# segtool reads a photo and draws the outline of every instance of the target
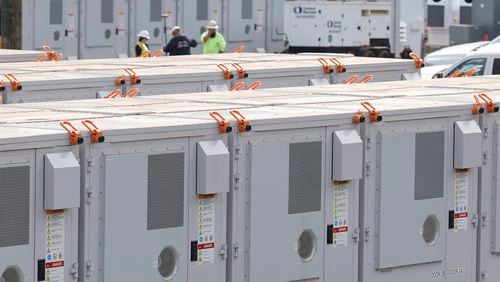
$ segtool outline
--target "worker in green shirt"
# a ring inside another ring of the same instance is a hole
[[[226,46],[226,42],[222,34],[217,32],[218,26],[215,21],[211,20],[207,26],[207,30],[201,36],[201,41],[203,44],[203,54],[215,54],[224,52]]]

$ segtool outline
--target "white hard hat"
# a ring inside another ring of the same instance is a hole
[[[149,40],[150,39],[149,32],[146,30],[142,30],[142,32],[141,30],[137,36],[139,38],[145,38]]]
[[[181,30],[181,27],[179,26],[175,26],[172,28],[172,32],[179,30]]]
[[[209,21],[209,22],[206,27],[208,29],[218,29],[218,27],[217,23],[213,20]]]

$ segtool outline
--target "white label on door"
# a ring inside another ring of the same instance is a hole
[[[348,216],[349,194],[349,183],[343,183],[341,184],[335,184],[333,194],[334,192],[333,199],[333,247],[343,247],[348,246],[349,239],[348,234]]]
[[[75,29],[76,31],[75,25],[76,27],[75,20],[75,13],[72,12],[67,14],[67,37],[74,37],[75,35]]]
[[[46,250],[45,281],[64,282],[64,263],[65,257],[64,253],[65,217],[64,210],[60,211],[47,211],[46,220]]]
[[[125,13],[123,12],[118,12],[117,15],[117,29],[118,33],[117,35],[121,36],[125,35]]]
[[[462,172],[457,172],[455,175],[455,195],[454,202],[455,200],[454,221],[454,227],[455,231],[467,231],[469,214],[468,207],[468,201],[469,179],[469,171],[464,171]]]
[[[214,195],[207,196],[203,196],[199,195],[198,224],[198,264],[214,263],[215,259],[215,227],[216,205],[215,200],[216,200]]]

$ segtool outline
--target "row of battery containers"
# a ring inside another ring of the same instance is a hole
[[[76,253],[85,251],[81,247],[77,249],[77,241],[82,245],[83,238],[77,239],[78,221],[75,217],[75,210],[81,207],[80,192],[81,169],[76,152],[59,152],[44,154],[43,193],[39,195],[38,184],[36,190],[37,199],[43,197],[43,211],[32,216],[29,211],[34,209],[33,186],[27,179],[33,179],[33,166],[5,167],[0,169],[1,190],[7,193],[0,199],[0,220],[10,225],[0,228],[0,263],[3,281],[69,281],[78,277],[82,269],[89,270],[89,275],[83,275],[87,281],[125,281],[134,273],[151,281],[171,280],[176,281],[202,281],[206,275],[221,281],[226,281],[224,266],[228,250],[224,241],[225,233],[225,215],[226,209],[215,205],[226,205],[223,199],[229,191],[230,165],[229,151],[223,140],[196,142],[196,201],[189,203],[189,213],[194,213],[195,223],[185,221],[185,206],[176,207],[162,205],[163,200],[175,206],[165,195],[178,195],[177,201],[184,202],[186,183],[194,180],[185,180],[185,152],[151,155],[139,157],[127,156],[106,159],[105,192],[112,199],[100,204],[109,223],[95,225],[112,229],[106,230],[104,252],[112,252],[108,258],[77,260]],[[357,130],[333,131],[333,161],[332,182],[340,184],[363,179],[364,148],[362,140]],[[296,259],[289,258],[297,263],[298,279],[311,279],[322,277],[322,263],[312,263],[318,267],[308,268],[317,256],[321,256],[325,251],[318,242],[323,242],[327,245],[334,243],[333,233],[337,227],[332,224],[326,226],[326,239],[312,228],[300,229],[306,223],[302,222],[296,226],[297,230],[288,232],[296,242],[294,247]],[[475,121],[455,122],[454,131],[454,167],[459,170],[480,167],[482,160],[482,132]],[[293,162],[291,153],[300,158],[297,167],[288,169],[298,172],[299,179],[293,179],[294,175],[288,175],[289,179],[299,184],[322,171],[322,165],[316,166],[308,160],[317,152],[321,160],[322,142],[289,143],[290,166]],[[431,215],[422,223],[415,223],[422,226],[421,236],[428,246],[443,247],[443,236],[439,237],[440,223],[437,215]],[[160,233],[162,218],[154,218],[160,215],[169,216],[169,212],[180,213],[181,223],[171,225],[171,233]],[[268,213],[269,217],[286,221],[289,215],[309,209],[299,201],[295,203],[296,212],[288,210],[288,216],[276,218],[274,205],[254,207]],[[120,237],[130,238],[126,233],[132,234],[142,227],[146,228],[146,217],[148,234],[138,232],[142,244],[121,241]],[[137,179],[146,181],[130,183],[135,179],[126,176],[132,166],[143,167],[147,171]],[[275,257],[271,248],[262,253],[264,257],[249,258],[251,262],[260,261],[272,265],[266,256]],[[258,281],[258,277],[273,277],[270,273],[255,272],[250,265],[251,281]],[[272,152],[280,152],[280,147],[269,147],[269,153],[264,148],[262,157],[273,156]],[[388,261],[380,260],[378,268],[398,266]],[[162,181],[168,181],[167,189],[171,189],[170,194],[158,190],[164,188]],[[136,192],[148,190],[148,196],[142,199]],[[31,228],[36,228],[35,236],[27,238]],[[197,272],[186,265],[190,262],[196,264]],[[263,232],[254,230],[248,234],[258,236]],[[302,195],[306,206],[308,194],[306,190]],[[278,223],[270,221],[260,226],[271,226]],[[18,249],[18,245],[32,245],[27,249]],[[90,269],[104,268],[104,274]],[[154,175],[155,171],[174,176]],[[125,187],[136,185],[135,189],[128,187],[130,191],[124,192]],[[256,148],[255,161],[257,165],[259,156]],[[157,196],[156,206],[144,202],[153,202]],[[276,240],[268,246],[281,245]],[[273,164],[272,158],[262,163]],[[7,215],[17,215],[12,218],[1,218]],[[279,194],[276,198],[284,198],[286,194]],[[418,260],[407,262],[413,264],[422,262]],[[155,246],[154,240],[160,242],[160,246]],[[304,217],[304,221],[315,219]],[[135,251],[127,250],[127,245]],[[265,182],[272,179],[259,179]],[[258,226],[246,226],[251,229]],[[188,158],[188,163],[195,161]]]

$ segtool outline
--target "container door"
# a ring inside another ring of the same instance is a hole
[[[0,155],[0,281],[36,281],[35,273],[34,234],[34,200],[35,196],[34,179],[34,152],[29,151],[22,153],[16,152],[16,154],[4,154]]]
[[[257,48],[265,49],[265,23],[266,1],[248,0],[238,0],[234,1],[228,1],[227,5],[228,7],[227,20],[224,22],[228,24],[224,26],[225,35],[227,34],[228,43],[230,43],[229,50],[232,50],[242,45],[245,46],[247,51],[251,52],[255,52]]]
[[[78,40],[77,35],[77,19],[78,7],[75,0],[66,1],[60,0],[51,0],[47,1],[41,0],[36,0],[34,3],[34,46],[31,48],[40,49],[45,45],[47,45],[56,51],[63,53],[64,58],[72,57],[76,59],[77,53]]]
[[[149,155],[143,154],[109,156],[105,158],[104,179],[104,203],[100,215],[104,218],[103,267],[104,276],[100,281],[159,281],[163,280],[187,281],[187,260],[189,259],[185,210],[185,189],[187,185],[185,152],[170,152],[166,154]]]
[[[200,36],[206,29],[207,22],[214,19],[219,26],[219,32],[224,32],[222,28],[222,4],[221,0],[184,0],[178,2],[181,6],[181,12],[179,24],[184,30],[184,34],[190,38],[200,41]],[[192,49],[192,53],[202,53],[202,47]]]
[[[248,269],[249,281],[299,281],[311,279],[323,280],[323,252],[325,228],[323,226],[324,217],[322,204],[324,187],[323,182],[323,158],[324,142],[317,137],[306,142],[262,142],[249,144],[249,172],[248,181],[249,201],[248,246]],[[288,269],[285,271],[276,271],[276,269]]]
[[[82,20],[83,24],[82,28],[80,45],[81,51],[80,58],[102,58],[123,56],[127,56],[129,48],[133,48],[135,46],[128,46],[127,34],[128,32],[128,3],[124,0],[100,0],[98,1],[87,1],[81,2],[82,8]]]
[[[176,18],[176,0],[136,0],[132,2],[132,7],[130,11],[130,21],[129,46],[135,46],[137,39],[137,34],[142,30],[147,30],[150,34],[150,39],[148,43],[153,52],[164,47],[166,45],[165,38],[165,23],[167,28],[167,39],[170,39],[170,33]],[[129,56],[135,56],[135,52],[134,48],[130,48]],[[161,15],[168,15],[168,17],[164,19]]]
[[[285,46],[284,23],[284,1],[279,1],[267,0],[267,7],[269,7],[265,16],[267,20],[266,24],[268,29],[266,36],[267,45],[266,46],[266,52],[279,52],[284,50]]]

